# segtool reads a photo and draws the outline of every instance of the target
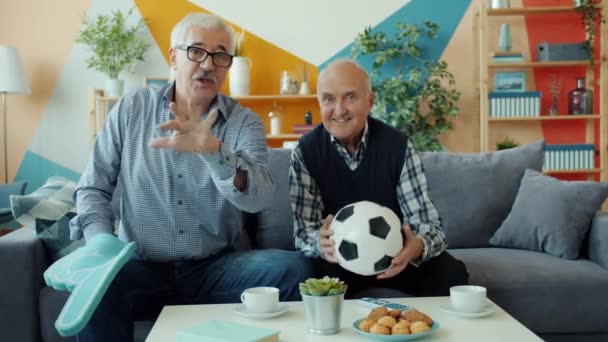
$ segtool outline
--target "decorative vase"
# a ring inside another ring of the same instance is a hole
[[[267,115],[269,116],[270,124],[270,135],[279,135],[281,134],[280,129],[281,126],[279,113],[277,112],[271,112]]]
[[[232,64],[229,70],[229,90],[231,96],[245,96],[249,95],[250,72],[251,64],[251,60],[246,57],[234,57]]]
[[[508,0],[490,0],[490,8],[494,9],[505,8],[509,8],[510,6],[510,1]]]
[[[123,93],[124,85],[124,80],[110,79],[105,80],[104,95],[106,97],[121,97]]]
[[[593,114],[593,94],[591,90],[585,88],[585,78],[579,77],[576,81],[576,88],[569,92],[568,100],[569,98],[568,106],[569,114]]]
[[[306,95],[310,94],[310,89],[307,81],[302,81],[300,87],[299,94],[302,95]]]
[[[298,94],[298,81],[293,73],[286,70],[282,72],[280,83],[280,95],[293,95]]]
[[[312,296],[301,294],[303,300],[306,324],[308,331],[313,334],[322,335],[336,334],[340,330],[341,316],[344,299],[344,292],[343,294],[328,296]]]
[[[508,24],[501,24],[499,40],[499,44],[498,46],[500,51],[502,51],[506,52],[510,51],[512,47],[510,25]]]

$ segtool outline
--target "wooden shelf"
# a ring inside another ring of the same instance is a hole
[[[587,60],[569,61],[537,61],[527,60],[501,63],[491,59],[491,53],[498,37],[491,33],[503,22],[505,17],[571,14],[566,16],[573,24],[580,21],[580,15],[571,3],[564,6],[542,6],[518,8],[491,9],[485,4],[481,4],[473,19],[473,47],[474,51],[472,63],[473,77],[473,94],[478,104],[475,114],[479,115],[479,134],[474,138],[479,138],[479,151],[483,153],[491,150],[491,143],[511,133],[508,125],[504,127],[495,123],[543,124],[544,129],[555,129],[551,125],[544,127],[549,122],[568,122],[576,120],[584,126],[584,138],[580,137],[581,143],[594,144],[599,163],[595,164],[596,168],[580,170],[545,170],[545,174],[554,174],[558,176],[573,175],[585,175],[591,179],[596,179],[599,174],[600,181],[608,181],[608,111],[608,96],[599,96],[596,100],[593,114],[579,115],[571,115],[563,113],[554,116],[542,115],[535,117],[490,117],[490,100],[488,95],[491,91],[492,75],[495,71],[518,69],[528,72],[538,69],[572,67],[581,68],[588,86],[594,85],[596,94],[605,94],[608,86],[608,44],[605,44],[608,33],[608,25],[604,22],[599,23],[596,39],[600,42],[598,52],[601,57],[594,61],[594,69],[589,68],[591,63]],[[595,7],[601,10],[601,14],[604,18],[608,17],[607,0],[603,1]],[[569,71],[559,69],[556,73],[565,73]],[[584,28],[580,27],[581,32],[584,33]],[[545,98],[551,94],[544,94]]]
[[[512,62],[508,63],[504,62],[494,62],[488,61],[488,68],[541,68],[562,67],[587,66],[590,64],[588,60],[581,60],[579,61],[562,61],[530,62]],[[594,65],[599,65],[601,61],[596,60]]]
[[[119,97],[107,97],[98,95],[96,96],[97,100],[108,101],[115,101],[119,100]]]
[[[271,135],[267,134],[266,136],[267,140],[296,140],[298,139],[303,135],[299,134],[287,134]]]
[[[536,6],[538,7],[514,8],[492,9],[487,9],[487,16],[512,16],[527,15],[550,14],[576,13],[576,8],[573,6],[541,6],[543,7]],[[599,9],[603,8],[600,6],[595,6]]]
[[[544,170],[543,172],[546,174],[596,174],[601,172],[601,168],[593,168],[595,169],[591,169],[571,170]]]
[[[256,95],[233,97],[237,100],[241,102],[264,101],[301,101],[316,100],[316,94],[311,94],[309,95]]]
[[[505,122],[528,121],[552,121],[575,120],[587,120],[600,119],[600,114],[578,115],[562,114],[554,116],[545,115],[547,116],[531,117],[507,117],[495,118],[489,117],[488,120],[490,122]]]

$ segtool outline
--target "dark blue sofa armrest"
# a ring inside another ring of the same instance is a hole
[[[20,228],[0,238],[0,272],[2,276],[0,282],[0,331],[2,341],[36,342],[40,341],[39,294],[43,284],[43,273],[48,265],[48,259],[42,241],[37,238],[35,231],[31,228]]]
[[[588,238],[588,256],[590,260],[608,269],[608,212],[598,212],[592,221]]]

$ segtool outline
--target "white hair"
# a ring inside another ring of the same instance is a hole
[[[318,79],[321,79],[328,70],[333,67],[337,65],[345,64],[349,64],[360,70],[365,77],[365,81],[370,92],[372,91],[372,86],[371,79],[367,70],[363,67],[356,61],[352,59],[346,58],[339,58],[329,63],[318,75]],[[319,81],[317,82],[317,94],[318,92]]]
[[[170,38],[170,47],[175,48],[180,45],[186,44],[186,38],[190,29],[194,27],[202,28],[214,30],[215,29],[220,29],[226,32],[229,37],[230,45],[227,52],[234,55],[235,44],[234,41],[234,31],[225,21],[216,15],[205,13],[190,13],[174,26]],[[173,81],[175,77],[172,67],[170,73],[170,80]]]

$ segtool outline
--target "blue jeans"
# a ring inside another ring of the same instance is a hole
[[[100,341],[133,342],[133,320],[144,319],[156,320],[164,305],[228,303],[239,303],[241,293],[249,287],[270,286],[279,288],[281,301],[301,301],[298,284],[312,276],[312,262],[298,252],[268,249],[251,251],[225,253],[202,260],[169,262],[150,262],[131,260],[120,271],[108,289],[86,327],[77,337],[79,342]]]

